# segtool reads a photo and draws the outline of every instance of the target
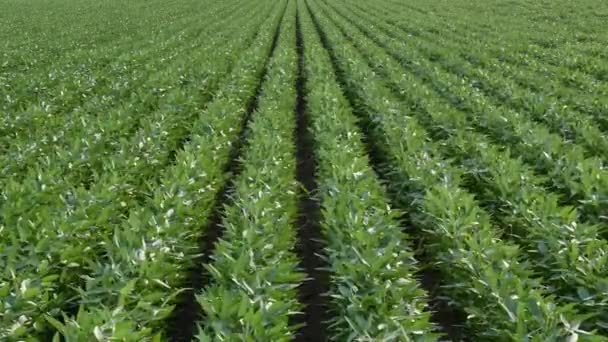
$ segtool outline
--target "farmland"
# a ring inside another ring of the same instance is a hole
[[[608,341],[608,29],[608,3],[595,0],[570,1],[494,0],[475,2],[460,0],[225,0],[134,0],[129,2],[80,0],[0,0],[0,341],[570,341]]]

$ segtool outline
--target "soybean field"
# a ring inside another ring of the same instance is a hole
[[[131,0],[0,0],[0,341],[104,342],[117,341],[566,341],[608,341],[608,2],[597,0],[367,0]]]

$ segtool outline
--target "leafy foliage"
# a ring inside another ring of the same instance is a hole
[[[608,64],[607,5],[594,0],[538,2],[527,0],[496,1],[390,0],[170,1],[4,0],[0,18],[0,341],[164,341],[176,338],[173,323],[182,311],[194,306],[188,322],[200,341],[292,341],[311,327],[322,326],[321,334],[335,341],[437,341],[456,330],[471,339],[493,341],[608,341]],[[309,229],[318,229],[320,255],[307,254]],[[308,140],[306,163],[302,163],[302,141]],[[307,294],[309,284],[327,293]],[[319,215],[301,212],[318,204]],[[324,268],[310,268],[312,257]],[[452,322],[449,312],[463,313]],[[429,286],[429,269],[435,277]]]

